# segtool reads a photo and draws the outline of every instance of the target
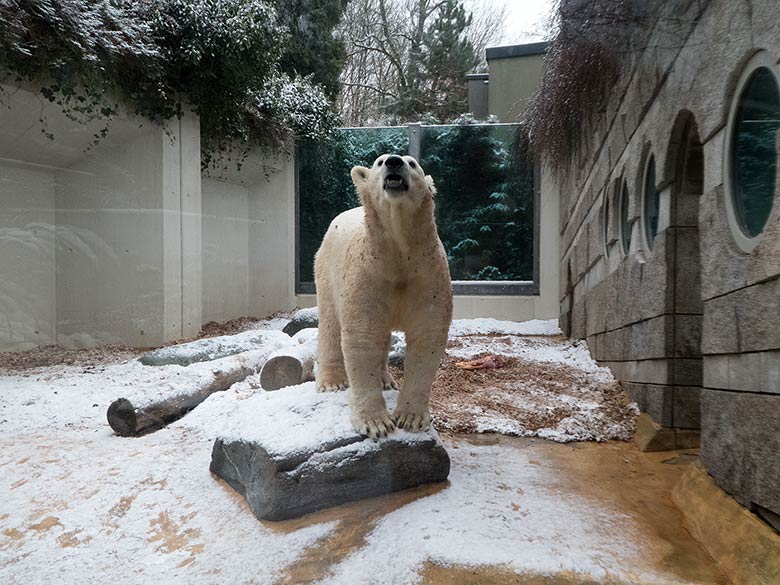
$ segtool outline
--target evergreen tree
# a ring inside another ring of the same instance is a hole
[[[286,74],[303,76],[312,75],[312,81],[323,86],[329,97],[335,98],[339,90],[339,77],[346,59],[346,53],[343,43],[333,35],[333,31],[340,21],[349,0],[274,0],[273,4],[277,12],[279,23],[290,32],[285,51],[280,59],[280,67]]]
[[[435,178],[437,189],[436,208],[438,232],[448,256],[452,278],[456,280],[531,280],[533,276],[533,204],[534,190],[532,161],[526,150],[523,130],[506,126],[455,125],[451,126],[423,128],[421,166]]]
[[[465,37],[465,32],[472,22],[472,15],[467,13],[460,0],[448,0],[440,9],[433,23],[428,29],[424,61],[427,77],[427,109],[438,119],[444,121],[462,114],[468,101],[465,75],[478,64],[479,58],[470,41]]]
[[[464,76],[479,63],[479,53],[465,35],[472,22],[472,15],[466,11],[461,0],[445,0],[434,5],[427,0],[417,0],[415,16],[416,24],[411,39],[405,75],[399,76],[396,91],[398,98],[388,110],[399,121],[411,121],[440,122],[452,119],[463,113],[467,103],[467,88]]]

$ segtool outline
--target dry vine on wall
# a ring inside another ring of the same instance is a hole
[[[555,169],[568,170],[575,155],[583,145],[595,116],[606,111],[608,100],[614,87],[631,62],[646,49],[653,30],[663,20],[671,26],[678,26],[683,15],[686,2],[678,2],[680,9],[665,7],[661,0],[559,0],[551,25],[558,31],[547,52],[545,72],[539,90],[531,101],[525,117],[532,149]]]

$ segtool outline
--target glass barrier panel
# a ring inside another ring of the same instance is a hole
[[[314,256],[332,219],[342,212],[359,205],[349,171],[356,165],[371,166],[378,156],[385,153],[396,153],[407,154],[409,145],[407,127],[378,127],[374,128],[347,128],[338,130],[330,141],[300,142],[298,150],[298,230],[299,236],[298,283],[314,283],[313,266]]]
[[[452,281],[533,281],[534,191],[534,175],[533,160],[527,155],[519,125],[453,125],[449,126],[423,126],[421,134],[421,167],[434,178],[438,191],[436,204],[438,232],[447,252]]]

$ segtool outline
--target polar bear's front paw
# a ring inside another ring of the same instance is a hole
[[[382,376],[382,384],[384,390],[398,390],[398,386],[396,382],[392,376],[386,369]]]
[[[398,428],[414,432],[428,430],[431,425],[431,418],[429,412],[426,410],[418,412],[400,409],[396,409],[393,414],[393,418]]]
[[[333,392],[346,389],[348,386],[348,380],[345,372],[335,370],[331,371],[325,370],[320,370],[316,377],[316,388],[318,392]]]
[[[354,428],[359,434],[368,436],[371,438],[385,437],[396,428],[388,411],[384,408],[383,411],[363,415],[359,414],[352,414],[351,421]]]

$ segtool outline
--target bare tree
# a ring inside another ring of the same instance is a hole
[[[507,15],[506,5],[498,6],[478,0],[466,3],[466,8],[471,12],[472,22],[467,31],[467,37],[474,47],[477,54],[480,58],[480,62],[476,68],[477,72],[486,71],[487,65],[485,57],[485,49],[499,43],[504,34]]]
[[[338,32],[347,47],[347,60],[341,76],[342,87],[338,102],[343,118],[348,125],[382,124],[403,122],[415,118],[425,117],[437,108],[431,97],[439,85],[432,82],[430,72],[426,68],[431,31],[441,11],[462,5],[460,1],[446,0],[353,0],[347,8]],[[468,45],[472,54],[466,58],[468,69],[475,70],[484,67],[484,48],[501,34],[506,8],[483,4],[476,4],[465,20],[465,27],[459,37],[463,43]]]

